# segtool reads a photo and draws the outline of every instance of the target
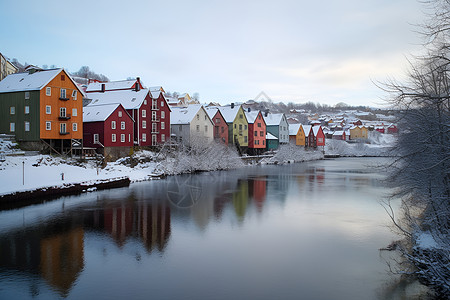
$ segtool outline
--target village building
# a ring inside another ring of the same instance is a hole
[[[248,123],[248,153],[252,155],[259,155],[265,150],[266,146],[266,124],[263,117],[261,111],[246,111],[245,113]]]
[[[267,127],[267,131],[279,139],[279,144],[285,144],[289,143],[289,137],[290,133],[289,128],[291,126],[288,122],[287,118],[286,117],[283,113],[275,114],[268,113],[263,115]]]
[[[304,138],[300,138],[299,135],[298,137],[301,125],[300,123],[296,124],[290,124],[289,127],[289,137],[290,143],[297,145],[303,145],[304,147]],[[303,143],[300,142],[303,141]]]
[[[94,148],[106,158],[115,159],[129,155],[130,151],[134,144],[134,121],[125,109],[121,104],[113,103],[114,104],[96,105],[91,105],[83,108],[83,147]]]
[[[14,135],[17,141],[21,143],[22,149],[37,150],[50,149],[58,153],[72,153],[73,147],[81,147],[83,135],[82,120],[82,93],[69,74],[63,69],[41,70],[37,68],[29,68],[28,72],[11,74],[0,82],[0,132]]]
[[[172,107],[171,120],[171,127],[172,137],[179,145],[192,146],[196,144],[207,144],[213,141],[214,137],[213,133],[214,129],[214,123],[208,115],[205,109],[202,105],[197,104],[186,107]]]
[[[7,76],[18,72],[18,68],[13,64],[1,53],[0,54],[0,81],[6,78]]]
[[[129,80],[123,80],[117,81],[103,82],[96,80],[90,80],[89,84],[87,85],[86,90],[87,93],[104,92],[110,91],[131,90],[140,90],[144,88],[140,81],[139,77],[135,78],[137,79]]]
[[[278,138],[271,134],[272,133],[267,132],[266,135],[266,150],[271,151],[269,150],[274,150],[278,149],[279,145],[279,143]]]
[[[368,139],[368,131],[367,127],[361,126],[353,126],[349,128],[350,137],[348,138],[351,140],[359,140]]]
[[[390,124],[387,128],[387,133],[390,134],[394,134],[398,133],[398,129],[396,125],[394,124]]]
[[[316,148],[319,146],[325,146],[325,135],[321,126],[314,126],[312,127],[313,143],[312,147]]]
[[[246,153],[248,146],[248,121],[246,117],[242,106],[233,104],[226,106],[221,106],[217,107],[220,111],[222,115],[227,123],[229,132],[228,133],[228,140],[230,145],[235,145],[240,153]]]
[[[228,145],[228,126],[224,118],[219,109],[215,108],[205,107],[206,111],[213,122],[214,124],[214,140],[217,142],[224,143],[222,144]]]
[[[339,140],[344,140],[345,142],[346,138],[346,134],[345,131],[341,130],[340,130],[333,132],[332,139]]]

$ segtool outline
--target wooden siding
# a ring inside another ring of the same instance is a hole
[[[214,128],[214,138],[215,140],[220,142],[221,143],[228,144],[228,135],[229,133],[227,124],[225,120],[219,110],[217,110],[217,111],[213,118]]]
[[[232,136],[233,143],[235,143],[237,138],[237,142],[238,141],[240,146],[247,147],[248,145],[248,122],[245,115],[242,105],[237,112],[236,116],[233,122],[232,132]]]

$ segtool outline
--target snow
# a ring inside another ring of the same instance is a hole
[[[212,120],[216,114],[218,110],[218,108],[216,107],[205,107],[205,109],[208,115]]]
[[[64,69],[60,68],[56,69],[42,71],[29,74],[29,72],[12,74],[6,77],[4,80],[0,81],[0,93],[10,92],[39,90],[45,86],[56,76]]]
[[[194,104],[186,107],[172,107],[172,111],[170,117],[170,124],[173,125],[190,124],[191,122],[199,111],[201,109],[202,105],[198,104]]]
[[[90,122],[105,121],[117,108],[117,107],[121,105],[116,103],[116,104],[94,105],[87,106],[83,108],[83,122]]]
[[[269,140],[278,140],[278,138],[270,133],[268,131],[266,134],[266,139]]]
[[[223,106],[217,107],[215,108],[219,109],[222,115],[227,123],[233,123],[239,110],[241,106],[239,106],[235,105],[232,109],[231,106]]]
[[[160,95],[162,92],[158,90],[156,91],[154,91],[150,90],[151,96],[153,99],[158,99]]]
[[[416,241],[416,247],[422,248],[423,249],[427,249],[438,248],[438,245],[432,235],[428,232],[422,232],[417,236]]]
[[[279,125],[281,122],[284,114],[281,113],[277,114],[273,114],[269,113],[267,116],[263,115],[265,121],[267,126],[275,125]],[[290,124],[289,126],[291,126]]]
[[[396,137],[390,134],[384,134],[374,131],[369,132],[368,139],[368,143],[360,142],[353,143],[349,143],[343,140],[326,139],[325,149],[325,153],[330,155],[351,156],[357,157],[360,156],[387,156],[391,155],[390,151],[396,142]]]
[[[146,88],[139,91],[129,90],[110,91],[102,93],[103,92],[98,92],[88,93],[87,96],[90,99],[92,99],[88,106],[97,105],[102,105],[116,103],[120,103],[126,109],[135,109],[139,108],[142,104],[145,98],[149,92]]]
[[[94,92],[101,91],[102,89],[102,84],[106,85],[105,86],[105,90],[107,91],[116,90],[131,89],[134,84],[135,84],[137,80],[135,79],[133,80],[129,80],[115,81],[100,83],[102,82],[93,82],[89,84],[86,90],[88,92]]]
[[[259,111],[249,111],[251,112],[245,111],[245,115],[247,119],[249,124],[253,124],[255,121],[259,113]]]
[[[305,133],[305,137],[308,137],[311,131],[312,127],[311,125],[302,125],[304,133]]]
[[[289,124],[289,134],[290,136],[294,136],[297,135],[298,132],[300,127],[302,124],[298,123],[300,124]]]

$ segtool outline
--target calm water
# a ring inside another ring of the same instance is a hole
[[[232,171],[173,177],[163,180],[138,183],[126,188],[90,193],[79,196],[66,197],[43,204],[20,209],[0,212],[0,299],[56,299],[64,297],[70,299],[343,299],[401,299],[409,287],[393,284],[394,278],[388,274],[385,260],[392,254],[379,253],[378,249],[390,243],[396,237],[387,227],[390,223],[379,202],[386,191],[381,182],[385,174],[372,166],[383,164],[384,159],[353,158],[349,159],[328,160],[282,166],[261,166]]]

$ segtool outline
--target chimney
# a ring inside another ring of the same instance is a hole
[[[104,93],[105,91],[105,85],[103,82],[101,85],[101,92]]]
[[[248,108],[248,112],[250,113],[251,112],[251,108],[249,106]]]
[[[140,79],[140,77],[138,77],[136,78],[137,84],[137,91],[141,90],[140,89],[141,84]]]
[[[268,116],[269,110],[267,110],[269,109],[265,110],[264,116],[267,117]]]
[[[231,109],[234,109],[234,103],[231,103]]]

